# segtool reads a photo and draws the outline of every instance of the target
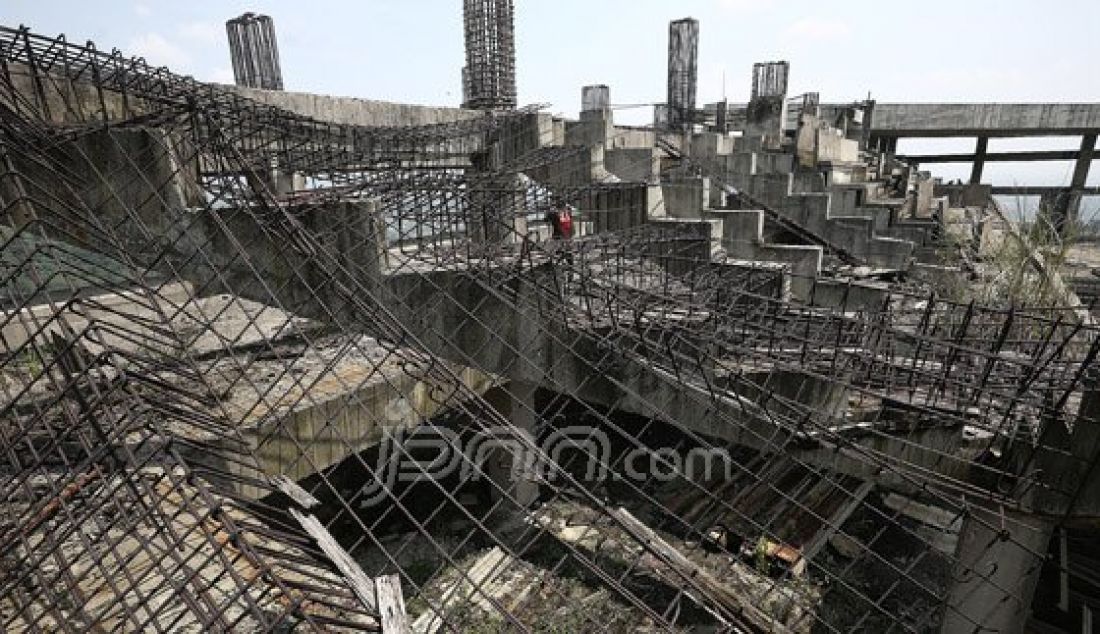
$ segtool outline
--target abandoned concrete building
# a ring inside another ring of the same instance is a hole
[[[827,103],[816,94],[789,95],[787,62],[756,63],[747,104],[697,104],[699,21],[688,18],[668,26],[667,91],[649,126],[615,125],[609,84],[580,87],[581,115],[567,120],[517,101],[512,0],[464,0],[463,107],[432,107],[284,92],[272,19],[247,13],[227,24],[239,86],[205,84],[119,53],[12,27],[0,34],[0,631],[817,632],[1090,632],[1099,600],[1100,335],[1085,284],[1090,272],[1053,256],[1051,248],[1076,222],[1100,125],[1100,104],[975,104]],[[1044,198],[1047,222],[1025,227],[1004,215],[982,173],[986,161],[1053,159],[1077,161],[1069,188],[1025,188]],[[1078,135],[1080,150],[1007,155],[987,151],[990,137]],[[898,138],[973,136],[972,155],[899,156]],[[970,183],[943,183],[928,167],[948,160],[974,163]]]

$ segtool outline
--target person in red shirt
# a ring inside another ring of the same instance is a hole
[[[575,209],[561,198],[555,197],[552,209],[546,215],[545,219],[550,224],[552,231],[552,239],[556,241],[562,241],[558,244],[562,254],[562,260],[571,266],[573,262],[572,254],[568,243],[572,238],[574,231],[574,219]]]
[[[552,236],[554,239],[565,240],[571,239],[573,232],[573,217],[574,209],[560,198],[555,198],[552,209],[546,215],[545,220],[551,225],[552,231]]]

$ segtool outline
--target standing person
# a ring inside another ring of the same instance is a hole
[[[555,197],[551,210],[546,213],[545,220],[551,225],[552,231],[552,238],[556,240],[567,240],[571,239],[573,230],[573,208],[562,200],[561,198]]]
[[[558,247],[563,251],[562,260],[571,265],[573,261],[569,243],[573,235],[573,224],[574,208],[559,197],[555,197],[553,206],[544,219],[551,225],[552,233],[552,239],[558,243]]]

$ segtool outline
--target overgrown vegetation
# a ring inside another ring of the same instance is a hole
[[[1068,297],[1061,277],[1065,269],[1071,249],[1087,235],[1095,239],[1100,236],[1100,219],[1092,218],[1088,224],[1075,223],[1058,232],[1052,223],[1050,210],[1039,208],[1029,214],[1019,199],[1013,214],[991,210],[983,220],[979,247],[978,238],[946,231],[942,248],[945,262],[958,261],[967,275],[944,274],[933,283],[938,293],[947,299],[993,306],[1061,306],[1067,303]]]

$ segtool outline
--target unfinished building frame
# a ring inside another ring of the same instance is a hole
[[[615,148],[638,135],[602,119],[577,123],[561,140],[551,117],[534,109],[452,114],[451,120],[419,125],[360,125],[322,121],[87,46],[0,28],[0,330],[3,412],[0,423],[0,626],[8,630],[176,630],[589,631],[685,630],[696,627],[746,631],[968,631],[1022,627],[1041,573],[1081,574],[1047,557],[1052,534],[1100,512],[1098,330],[1079,305],[1000,306],[944,296],[897,273],[934,223],[901,217],[904,201],[886,200],[863,216],[830,217],[846,189],[821,190],[821,172],[795,173],[790,148],[687,153],[655,134],[647,147]],[[665,215],[651,213],[662,159],[692,168],[691,195],[718,187],[731,204],[688,217],[674,206],[685,180],[666,188]],[[466,1],[467,37],[493,50],[511,49],[511,3]],[[557,197],[577,204],[574,239],[556,241],[539,221]],[[471,107],[504,108],[515,92],[480,75],[471,57]],[[824,260],[836,271],[888,267],[895,283],[819,274]],[[759,97],[786,97],[773,78],[761,83]],[[814,160],[828,166],[839,149],[821,144]],[[694,74],[682,101],[694,109]]]
[[[464,0],[464,24],[466,63],[463,73],[466,96],[464,106],[468,108],[486,110],[514,109],[517,104],[515,69],[515,43],[513,10],[513,0]]]

